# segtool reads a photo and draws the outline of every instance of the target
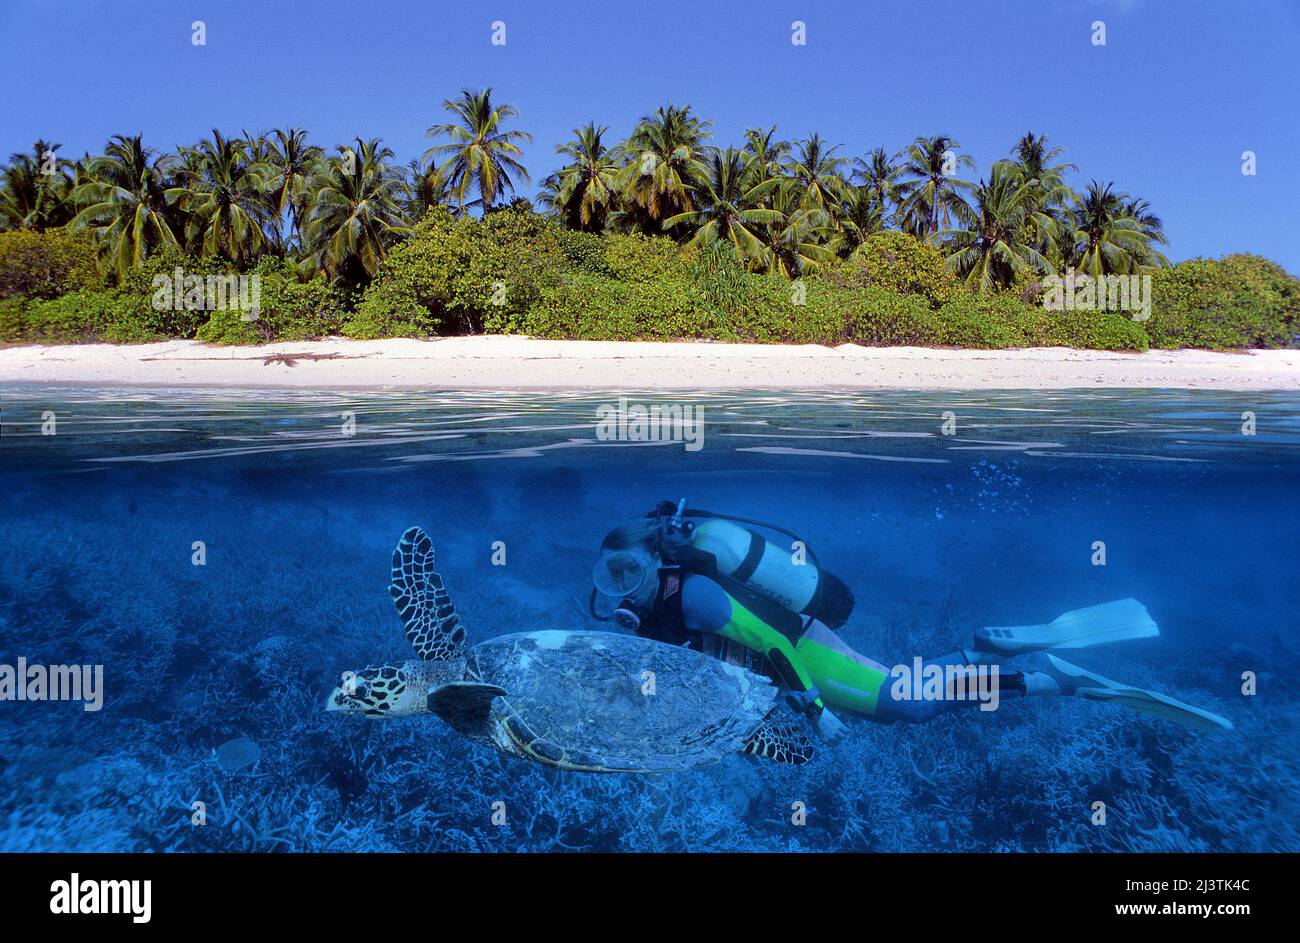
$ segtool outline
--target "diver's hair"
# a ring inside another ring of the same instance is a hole
[[[644,518],[629,521],[611,530],[603,539],[601,545],[602,552],[640,548],[652,553],[658,553],[658,524],[654,519]]]

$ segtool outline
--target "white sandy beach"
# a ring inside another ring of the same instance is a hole
[[[323,388],[554,389],[900,388],[915,389],[1058,389],[1096,387],[1208,388],[1231,390],[1300,390],[1300,351],[1254,351],[1234,353],[1191,351],[1112,352],[1049,348],[998,351],[915,348],[828,347],[687,342],[673,343],[553,341],[514,336],[478,336],[413,340],[354,341],[339,339],[248,347],[219,347],[186,340],[140,345],[29,345],[0,347],[0,384],[23,383],[109,384],[152,386]]]

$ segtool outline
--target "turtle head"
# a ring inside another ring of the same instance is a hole
[[[356,672],[344,672],[341,684],[332,691],[326,703],[326,710],[362,716],[373,719],[401,716],[427,712],[427,686],[421,682],[420,672],[412,670],[411,664],[368,667]]]

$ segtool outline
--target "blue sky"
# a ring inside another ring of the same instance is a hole
[[[745,127],[775,123],[790,138],[818,131],[852,157],[878,145],[895,151],[919,134],[950,133],[976,160],[980,175],[1028,129],[1048,134],[1080,168],[1075,185],[1096,177],[1146,198],[1166,221],[1172,259],[1250,250],[1275,259],[1300,275],[1299,183],[1300,3],[1295,0],[982,0],[978,2],[841,0],[656,1],[642,4],[557,0],[525,2],[194,0],[0,0],[0,86],[7,95],[0,127],[0,155],[27,148],[37,136],[62,143],[65,157],[101,149],[110,133],[143,133],[147,144],[172,150],[217,128],[227,132],[299,125],[328,147],[359,135],[383,137],[403,162],[424,153],[426,127],[443,119],[440,103],[464,87],[491,86],[522,113],[517,125],[535,135],[525,159],[535,183],[558,164],[553,149],[578,124],[594,118],[621,138],[638,118],[670,100],[714,119],[715,142],[737,142]],[[790,43],[793,20],[807,23],[807,46]],[[207,46],[191,45],[192,21],[206,22]],[[506,22],[506,46],[489,43],[493,20]],[[1242,176],[1241,153],[1256,152],[1258,174]],[[1090,43],[1093,20],[1106,22],[1106,46]]]

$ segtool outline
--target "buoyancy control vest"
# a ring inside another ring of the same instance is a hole
[[[664,561],[716,579],[727,589],[742,589],[772,602],[785,611],[814,618],[832,628],[842,627],[852,613],[854,601],[851,591],[841,579],[820,566],[811,548],[794,533],[773,524],[683,507],[665,501],[647,516],[663,518],[660,549]],[[793,541],[788,551],[741,524],[750,524],[786,535]]]

